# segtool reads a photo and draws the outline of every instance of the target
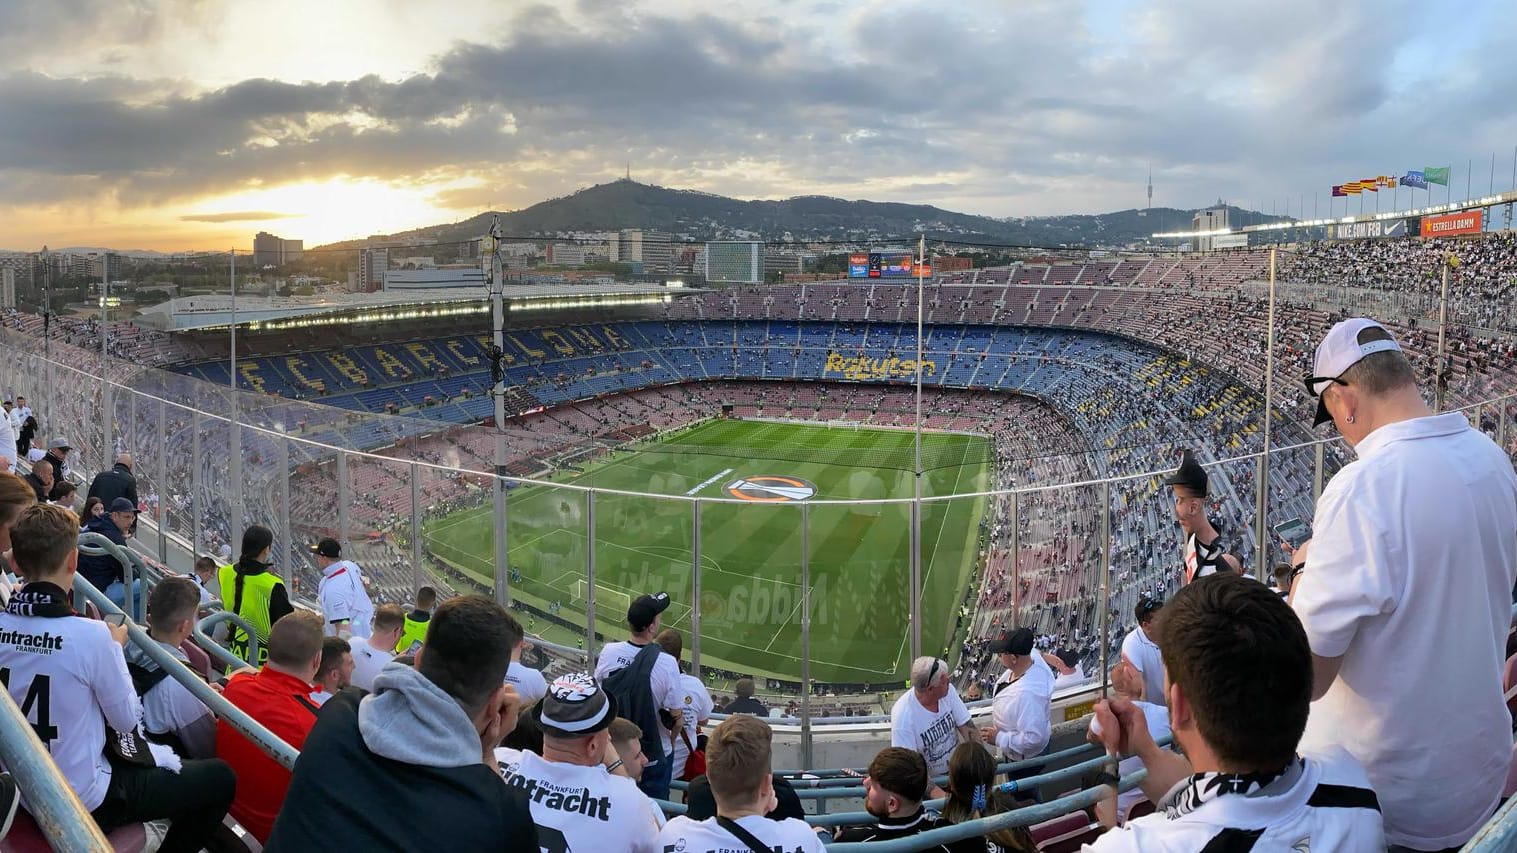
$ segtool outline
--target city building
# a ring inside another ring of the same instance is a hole
[[[357,282],[357,291],[365,293],[377,292],[385,288],[385,278],[389,265],[389,249],[381,247],[362,249],[360,256],[360,263]]]
[[[15,269],[9,265],[0,269],[0,308],[7,309],[13,309],[17,307],[16,292],[16,280]]]
[[[763,253],[764,272],[769,273],[779,272],[787,277],[804,272],[807,264],[814,259],[814,255],[807,253],[799,253],[789,250],[773,248],[768,248]]]
[[[762,283],[765,278],[765,269],[763,243],[755,241],[726,241],[705,243],[706,277],[709,282],[736,283]]]
[[[973,269],[973,258],[948,255],[939,255],[932,258],[932,266],[935,273],[940,273],[967,271]]]
[[[382,289],[389,292],[409,290],[477,287],[483,289],[486,285],[485,273],[482,267],[475,265],[412,269],[392,269],[384,272]]]
[[[618,261],[632,264],[643,273],[648,274],[668,273],[672,271],[673,256],[671,235],[665,232],[636,229],[625,229],[619,232],[618,249]]]
[[[1230,229],[1228,208],[1219,202],[1218,206],[1196,212],[1193,217],[1192,230],[1199,233]],[[1197,236],[1194,250],[1200,252],[1210,252],[1215,248],[1213,244],[1214,240],[1213,235]]]
[[[257,232],[253,242],[253,263],[254,267],[278,266],[300,260],[303,254],[303,240],[287,240],[267,232]]]

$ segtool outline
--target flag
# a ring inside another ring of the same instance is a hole
[[[1331,192],[1332,197],[1346,197],[1348,194],[1344,185],[1333,185]]]
[[[1358,181],[1350,181],[1340,186],[1346,195],[1360,194],[1362,190],[1362,183]]]
[[[1423,173],[1426,183],[1448,186],[1449,182],[1451,167],[1425,167]]]
[[[1379,186],[1386,188],[1396,188],[1397,184],[1396,178],[1392,176],[1385,176],[1383,175],[1378,177]]]
[[[1366,179],[1359,182],[1362,189],[1372,192],[1377,192],[1379,187],[1377,179]]]
[[[1408,171],[1400,180],[1401,185],[1417,189],[1428,189],[1428,184],[1423,171]]]

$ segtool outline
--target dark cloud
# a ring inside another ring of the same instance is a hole
[[[433,198],[457,208],[525,203],[611,177],[630,159],[635,177],[721,192],[768,197],[808,192],[966,205],[978,212],[1012,214],[1121,208],[1138,204],[1149,165],[1154,166],[1157,201],[1180,205],[1306,192],[1356,175],[1385,172],[1509,147],[1515,121],[1502,99],[1517,81],[1517,65],[1496,34],[1511,31],[1517,11],[1499,10],[1477,75],[1411,67],[1402,59],[1418,46],[1419,28],[1402,26],[1422,8],[1406,0],[1371,2],[1152,0],[1113,27],[1126,35],[1117,43],[1087,27],[1090,8],[1064,2],[834,5],[819,28],[814,10],[782,5],[755,19],[708,12],[674,19],[632,4],[581,0],[579,25],[551,6],[521,8],[498,44],[457,44],[414,77],[306,83],[253,79],[209,91],[122,75],[61,79],[21,70],[0,76],[0,196],[14,202],[107,194],[124,205],[152,205],[229,191],[341,176],[449,185]],[[0,0],[0,25],[17,14],[37,7]],[[126,32],[149,32],[161,19],[128,21]]]
[[[179,220],[184,222],[217,223],[276,220],[297,217],[293,214],[268,211],[242,211],[235,212],[195,214],[180,216]]]

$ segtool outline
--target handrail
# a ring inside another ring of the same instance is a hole
[[[81,532],[78,537],[78,548],[81,554],[89,556],[110,556],[123,566],[123,601],[127,601],[135,619],[144,619],[145,603],[143,594],[133,595],[136,580],[139,572],[146,573],[145,567],[139,555],[129,548],[122,548],[101,534],[93,532]]]
[[[0,761],[12,775],[26,802],[26,810],[31,815],[52,849],[71,851],[112,851],[104,834],[62,774],[46,747],[38,738],[31,725],[15,704],[7,690],[0,691]]]
[[[1507,853],[1517,847],[1517,796],[1508,799],[1504,806],[1460,849],[1462,853]]]
[[[224,610],[211,613],[197,623],[192,632],[192,637],[202,649],[228,666],[240,668],[252,665],[212,639],[210,630],[223,621],[235,624],[249,639],[250,656],[256,661],[258,655],[259,647],[255,629],[250,622],[235,612]]]
[[[292,769],[299,755],[298,751],[215,691],[186,665],[149,636],[140,626],[128,620],[126,626],[131,641],[222,720],[257,746],[266,754],[288,769]],[[119,614],[124,612],[81,576],[75,575],[75,594],[81,593],[99,608],[102,613]]]

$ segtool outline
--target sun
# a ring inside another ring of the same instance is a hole
[[[216,224],[216,233],[247,232],[234,241],[239,248],[250,245],[254,231],[269,231],[287,239],[302,239],[307,246],[396,232],[452,220],[457,212],[440,207],[433,200],[437,191],[436,185],[421,188],[380,181],[335,178],[324,181],[296,183],[220,196],[194,205],[195,215],[234,213],[248,211],[282,215]]]

